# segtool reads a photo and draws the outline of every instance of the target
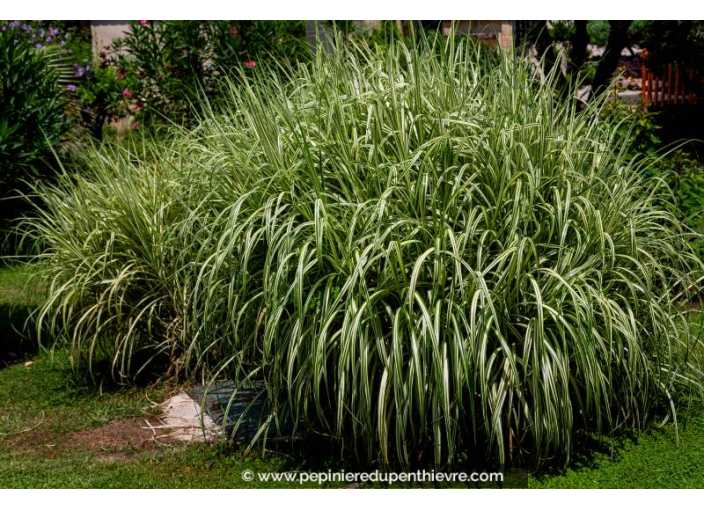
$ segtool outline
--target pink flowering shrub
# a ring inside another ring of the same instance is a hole
[[[265,65],[271,59],[277,59],[275,69],[283,63],[295,64],[308,56],[309,48],[304,42],[305,26],[302,21],[156,21],[139,20],[132,22],[128,33],[115,43],[111,64],[116,67],[118,77],[132,77],[131,88],[124,88],[122,92],[128,111],[143,123],[162,122],[165,117],[180,123],[191,123],[197,114],[204,96],[217,101],[221,88],[221,79],[228,74],[236,80],[241,69],[251,70]]]

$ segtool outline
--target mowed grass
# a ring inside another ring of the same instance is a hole
[[[298,483],[244,482],[241,475],[246,470],[261,472],[353,470],[351,466],[330,455],[328,459],[295,457],[281,453],[262,456],[258,452],[246,457],[231,447],[205,445],[133,446],[127,437],[122,445],[100,446],[81,439],[86,433],[116,422],[135,422],[152,417],[159,410],[152,404],[165,398],[177,388],[171,381],[163,381],[132,388],[102,387],[87,383],[72,373],[67,352],[31,351],[20,360],[0,370],[0,488],[222,488],[299,487]],[[686,488],[704,487],[704,413],[693,407],[679,412],[679,446],[672,422],[660,427],[654,425],[646,432],[615,437],[612,441],[585,441],[574,463],[564,472],[542,472],[529,477],[529,487],[536,488]],[[21,290],[32,274],[32,267],[0,269],[0,310],[19,309],[29,301]],[[692,314],[691,324],[697,325],[702,315]],[[0,338],[4,343],[9,332],[3,327]],[[336,483],[322,487],[340,487],[347,484]],[[319,487],[311,482],[303,487]]]
[[[536,488],[704,488],[704,414],[699,410],[690,414],[679,426],[679,447],[677,443],[674,425],[670,424],[637,434],[627,439],[616,440],[612,453],[608,442],[602,442],[600,452],[592,452],[588,459],[577,463],[560,475],[546,474],[535,476],[530,479],[530,487]]]
[[[148,399],[158,399],[166,395],[167,387],[159,385],[147,388],[114,390],[101,392],[66,385],[67,358],[63,353],[51,358],[45,354],[37,357],[31,367],[20,364],[0,371],[0,488],[242,488],[263,486],[255,482],[248,484],[242,480],[241,473],[246,469],[261,472],[285,470],[288,460],[284,457],[269,457],[265,460],[254,456],[243,460],[228,448],[208,445],[177,445],[149,448],[131,446],[127,437],[124,445],[105,447],[80,441],[82,434],[111,422],[147,417],[155,411]],[[271,483],[267,487],[282,486]]]
[[[188,487],[211,488],[256,487],[265,485],[255,482],[245,483],[240,475],[245,469],[257,472],[276,472],[305,468],[306,460],[298,460],[293,466],[290,457],[283,455],[262,457],[256,454],[245,459],[230,447],[206,445],[178,445],[146,447],[132,444],[129,437],[107,446],[100,444],[100,428],[112,423],[135,423],[153,416],[159,410],[153,403],[162,401],[177,388],[168,381],[130,388],[104,387],[83,380],[72,372],[67,351],[47,352],[35,348],[25,350],[20,359],[0,370],[0,488],[184,488]],[[17,351],[17,339],[21,334],[24,342],[31,344],[31,332],[25,329],[26,309],[30,304],[36,304],[37,297],[28,298],[26,285],[34,272],[32,266],[0,268],[0,345],[11,343],[9,349]],[[298,484],[266,483],[266,487],[288,486],[297,488]]]
[[[32,284],[33,276],[36,272],[36,267],[28,265],[6,267],[0,265],[0,368],[16,362],[26,356],[29,352],[36,351],[36,342],[31,341],[31,336],[28,330],[29,326],[28,319],[31,311],[42,302],[44,293],[41,284]]]

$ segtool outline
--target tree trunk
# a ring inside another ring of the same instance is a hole
[[[587,28],[587,20],[574,20],[575,31],[571,41],[569,71],[573,75],[572,79],[576,78],[576,73],[580,70],[586,61],[589,39]]]
[[[604,91],[608,86],[613,75],[617,68],[621,51],[628,43],[628,31],[631,21],[624,21],[620,20],[616,21],[609,20],[610,28],[610,32],[605,51],[598,65],[592,86],[592,90],[591,97],[595,97]]]

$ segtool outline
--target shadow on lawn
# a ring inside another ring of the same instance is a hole
[[[39,350],[36,335],[33,331],[31,316],[32,308],[25,306],[0,302],[0,369],[21,361],[34,354]],[[3,293],[14,292],[5,290],[0,292],[0,300]]]

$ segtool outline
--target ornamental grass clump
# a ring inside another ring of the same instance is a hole
[[[262,70],[230,86],[227,111],[206,115],[194,131],[177,133],[170,145],[98,151],[88,156],[86,173],[37,190],[45,202],[30,226],[43,248],[50,284],[49,298],[39,317],[44,330],[70,344],[77,360],[110,355],[116,374],[128,375],[151,361],[167,359],[172,370],[258,383],[272,415],[262,425],[262,438],[274,423],[327,433],[365,462],[406,466],[425,461],[442,467],[468,453],[502,463],[569,459],[576,429],[604,432],[645,424],[658,405],[674,406],[679,396],[700,388],[700,367],[692,338],[677,306],[695,289],[703,265],[691,249],[687,228],[661,206],[667,188],[642,175],[648,161],[627,160],[616,126],[601,117],[602,101],[580,109],[519,60],[488,52],[465,38],[422,43],[396,43],[386,51],[337,46],[284,76]]]

